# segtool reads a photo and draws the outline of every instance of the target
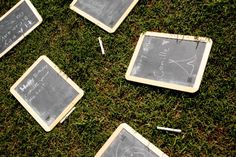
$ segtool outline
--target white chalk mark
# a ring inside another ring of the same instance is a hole
[[[121,157],[127,157],[127,156],[131,157],[140,156],[145,157],[148,153],[150,156],[150,152],[146,151],[148,150],[135,146],[131,146],[133,147],[129,147],[125,149],[122,153]]]
[[[9,45],[7,44],[9,44],[7,40],[5,40],[4,45],[7,46]]]
[[[105,51],[103,45],[103,43],[100,36],[99,38],[98,38],[101,49],[103,55],[105,55]]]
[[[164,74],[163,68],[159,68],[160,72],[155,71],[153,72],[153,76],[156,80],[160,80],[164,77],[165,73]],[[160,74],[161,71],[161,76]]]
[[[171,48],[168,48],[164,49],[164,52],[168,52],[170,49]]]
[[[144,55],[143,56],[142,54],[141,59],[145,58],[143,59],[148,59],[148,57]]]
[[[143,50],[145,54],[148,52],[151,47],[150,48],[151,44],[151,39],[147,39],[144,43]]]
[[[136,145],[139,140],[135,138],[130,138],[125,135],[126,136],[121,135],[121,139],[119,139],[123,142],[119,142],[116,148],[115,149],[115,153],[113,157],[151,157],[153,156],[152,151],[150,151],[149,145],[151,144],[150,142],[146,145],[142,146]],[[128,141],[129,145],[126,145],[127,140],[129,140]],[[124,139],[128,139],[126,140],[122,140]]]
[[[161,70],[161,75],[157,77],[157,80],[161,80],[163,78],[165,74],[163,70]]]
[[[13,40],[16,39],[16,35],[14,35],[13,38]]]
[[[176,61],[172,59],[169,59],[169,63],[174,63],[180,67],[180,68],[186,72],[188,76],[191,76],[193,74],[194,68],[195,68],[194,63],[197,59],[197,57],[195,54],[193,57],[183,60]],[[189,68],[190,66],[190,69],[187,69],[187,66],[185,69],[184,65],[185,67],[187,64]]]
[[[40,84],[36,82],[36,83],[32,85],[32,88],[28,91],[27,95],[31,94],[39,85]]]
[[[44,66],[32,75],[36,78],[37,78],[39,74],[43,72],[47,67],[48,69],[48,65],[46,65]]]
[[[137,65],[133,67],[132,71],[132,75],[136,75],[140,70],[142,65],[141,63],[137,63]]]
[[[32,23],[29,19],[28,23],[31,25],[32,25]]]
[[[165,40],[163,40],[162,45],[165,45],[171,43],[169,41]]]
[[[118,157],[118,150],[120,146],[121,143],[119,143],[116,150],[116,154],[115,157]]]
[[[24,91],[25,90],[29,87],[33,85],[35,81],[34,81],[33,77],[32,79],[29,79],[25,85],[24,83],[22,87],[20,87],[20,89],[23,93]]]
[[[37,96],[32,96],[32,98],[31,96],[29,100],[27,100],[30,104],[36,97]]]
[[[160,54],[164,55],[168,55],[167,54],[166,52],[160,52]]]
[[[48,70],[47,72],[40,80],[42,83],[47,76],[48,76],[49,72]]]
[[[168,131],[172,132],[181,133],[181,130],[179,129],[175,129],[163,127],[159,127],[157,126],[158,131],[159,130]]]
[[[24,16],[24,20],[28,21],[26,20],[30,19],[26,16]]]
[[[19,31],[19,33],[23,33],[23,29],[22,27]]]
[[[160,53],[159,52],[159,56],[164,57],[164,59],[167,55]]]

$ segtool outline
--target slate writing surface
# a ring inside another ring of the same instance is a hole
[[[102,157],[160,157],[152,151],[146,146],[131,134],[127,131],[124,129],[122,129],[120,133],[114,140],[111,144],[103,154]]]
[[[25,1],[24,1],[16,8],[6,17],[1,21],[0,22],[0,53],[1,53],[5,50],[22,36],[26,32],[32,28],[33,26],[39,22],[38,18],[36,17],[34,13]]]
[[[15,89],[17,92],[33,109],[49,127],[55,120],[74,99],[74,98],[80,94],[68,83],[51,67],[48,63],[43,60],[41,60],[38,64],[24,79]]]
[[[132,69],[131,75],[143,78],[152,80],[159,81],[192,87],[193,87],[197,76],[206,45],[206,43],[202,42],[185,40],[177,39],[165,38],[161,37],[145,36],[136,60]]]
[[[129,7],[132,4],[133,0],[78,0],[75,4],[76,7],[81,10],[100,21],[104,24],[111,28],[113,28],[125,12]]]

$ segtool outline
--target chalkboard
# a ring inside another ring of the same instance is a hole
[[[112,33],[116,31],[116,30],[123,21],[134,7],[137,4],[138,0],[74,0],[70,6],[71,9],[78,13],[97,25],[110,33]]]
[[[42,22],[42,18],[29,0],[22,0],[19,2],[11,9],[4,15],[0,18],[0,58],[5,54],[18,43],[27,35],[32,31]]]
[[[160,150],[134,130],[129,126],[125,123],[122,123],[111,136],[108,140],[95,156],[96,157],[167,157],[167,155]]]
[[[76,84],[61,71],[59,69],[56,65],[45,56],[41,56],[26,72],[11,88],[11,92],[26,109],[47,132],[53,129],[59,121],[63,119],[66,115],[74,106],[83,95],[83,90],[79,88]]]
[[[208,38],[188,36],[179,35],[162,33],[148,32],[141,35],[139,41],[132,58],[126,74],[126,79],[132,81],[173,89],[192,93],[197,91],[199,89],[203,74],[205,69],[212,44],[212,40]]]

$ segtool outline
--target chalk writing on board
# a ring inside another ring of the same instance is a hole
[[[146,38],[143,43],[142,50],[143,53],[142,54],[137,62],[136,66],[133,67],[132,74],[135,75],[142,71],[143,69],[142,70],[143,63],[148,64],[153,67],[154,71],[153,69],[152,74],[148,74],[151,75],[155,78],[153,79],[161,80],[165,75],[165,69],[164,71],[165,64],[167,64],[168,57],[168,53],[170,49],[168,46],[168,45],[170,42],[166,40],[162,40],[164,41],[160,44],[163,46],[166,46],[160,51],[155,51],[155,53],[159,55],[156,57],[158,57],[160,61],[159,64],[161,65],[157,65],[154,60],[149,63],[150,51],[151,51],[156,48],[154,47],[152,41],[154,39],[150,38]],[[155,59],[155,56],[154,57]]]
[[[48,65],[46,65],[44,66],[36,72],[34,73],[32,78],[28,79],[27,83],[22,85],[23,86],[19,87],[22,92],[23,92],[29,88],[30,88],[25,96],[27,102],[31,103],[33,99],[34,100],[37,96],[38,95],[42,92],[43,92],[45,88],[45,84],[44,82],[45,78],[49,75],[49,72],[47,68],[48,68]],[[38,82],[34,81],[36,80],[40,80]],[[34,93],[33,94],[33,95],[30,94]],[[39,77],[41,78],[38,78]]]
[[[7,48],[8,48],[22,40],[24,36],[28,34],[35,25],[39,24],[42,20],[40,16],[36,11],[31,8],[28,4],[31,1],[20,1],[18,6],[11,11],[0,21],[0,57],[4,54],[6,53]]]
[[[117,148],[115,157],[136,157],[137,156],[142,157],[146,157],[148,153],[149,155],[150,151],[148,147],[146,147],[146,149],[141,148],[139,147],[133,146],[125,148],[125,150],[123,147],[123,151],[121,155],[122,156],[120,156],[118,152],[121,145],[120,143]]]
[[[149,50],[151,45],[151,39],[147,40],[144,42],[143,50],[145,54],[148,53]]]
[[[151,150],[150,150],[148,145],[146,146],[135,137],[127,131],[124,128],[119,134],[108,148],[103,154],[102,157],[137,157],[135,156],[142,157],[160,157],[156,154]]]
[[[31,88],[28,93],[29,94],[36,88],[39,86],[39,83],[37,83],[39,82],[35,83],[35,78],[37,78],[39,74],[43,72],[48,66],[48,65],[43,66],[45,67],[41,67],[43,68],[37,71],[37,72],[32,75],[35,77],[28,79],[27,83],[22,85],[22,86],[19,87],[22,92],[24,92],[28,88],[32,87]],[[42,82],[43,82],[45,78],[49,73],[48,70],[45,75],[39,80]]]
[[[197,56],[195,55],[192,57],[187,59],[181,60],[177,60],[169,59],[169,63],[172,64],[170,63],[175,63],[177,65],[186,72],[187,75],[190,76],[193,74],[194,68],[196,66],[194,66],[196,59],[197,61]]]
[[[171,43],[169,41],[165,40],[163,40],[162,45],[165,45]]]
[[[21,12],[20,14],[16,16],[16,20],[17,18],[18,20],[16,25],[15,22],[16,21],[11,21],[11,24],[15,24],[12,28],[12,29],[5,33],[6,34],[1,35],[1,36],[2,41],[0,41],[5,43],[4,47],[8,47],[17,37],[17,34],[23,34],[25,29],[27,29],[31,27],[33,25],[34,25],[33,21],[30,20],[27,16],[28,15],[24,15],[24,12]],[[13,38],[8,38],[14,33],[16,33],[11,37]]]

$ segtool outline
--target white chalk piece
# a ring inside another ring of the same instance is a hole
[[[176,90],[193,93],[199,89],[200,85],[207,62],[208,58],[212,45],[212,41],[210,38],[189,36],[183,35],[161,33],[151,32],[147,32],[141,35],[132,58],[126,73],[126,79],[132,81]]]
[[[69,116],[76,108],[75,106],[64,118],[59,122],[62,123],[69,117]]]
[[[134,157],[138,156],[143,157],[168,157],[167,155],[155,146],[129,126],[125,123],[124,123],[119,126],[95,156],[96,157]]]
[[[26,36],[31,32],[42,22],[42,18],[37,11],[33,5],[30,1],[31,0],[21,0],[21,1],[16,4],[16,5],[0,18],[0,58],[5,54],[12,48],[22,40]]]
[[[101,49],[103,55],[105,55],[105,51],[103,45],[103,43],[100,36],[99,38],[98,38]]]
[[[168,131],[172,132],[181,133],[181,130],[180,129],[176,129],[163,127],[159,127],[157,126],[158,131],[159,130]]]
[[[108,32],[111,33],[115,32],[116,30],[128,15],[137,3],[140,0],[75,0],[71,3],[70,7],[72,10],[89,20]]]
[[[70,111],[72,112],[75,105],[82,97],[84,95],[84,91],[62,72],[50,59],[45,56],[41,56],[18,80],[11,88],[10,91],[23,106],[33,117],[44,129],[46,131],[51,131],[62,119],[66,117]]]

